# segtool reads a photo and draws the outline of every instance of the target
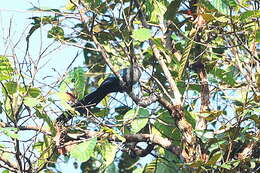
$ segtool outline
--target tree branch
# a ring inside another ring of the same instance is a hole
[[[37,126],[27,125],[29,126],[19,126],[17,127],[19,131],[20,130],[31,130],[40,132],[45,134],[46,135],[50,136],[52,135],[50,131],[51,130],[49,130],[46,128],[41,127]],[[1,122],[0,123],[0,127],[3,128],[8,127],[12,127],[14,126],[9,126],[8,124]]]
[[[0,155],[0,161],[4,162],[5,164],[6,165],[7,165],[5,168],[11,171],[16,172],[19,170],[18,167],[18,165],[14,163],[13,163],[7,159],[3,157]]]
[[[97,137],[100,139],[106,138],[110,141],[120,142],[124,142],[122,139],[118,138],[118,135],[109,134],[104,132],[99,132],[88,130],[83,130],[81,134],[76,134],[66,133],[64,132],[60,135],[64,135],[56,138],[57,139],[62,139],[62,141],[55,142],[61,146],[57,146],[57,148],[61,148],[61,150],[65,150],[68,151],[66,147],[65,149],[66,144],[70,145],[70,146],[74,144],[90,138]],[[151,144],[158,145],[167,150],[173,153],[178,156],[180,156],[181,152],[181,150],[179,146],[175,146],[169,139],[153,134],[127,134],[129,135],[125,135],[121,136],[125,139],[125,143],[138,142],[148,142]]]
[[[149,43],[152,49],[154,54],[160,65],[161,66],[164,73],[170,85],[170,87],[174,94],[175,98],[175,101],[171,100],[174,105],[180,105],[182,104],[181,97],[182,97],[176,84],[172,77],[170,72],[166,64],[165,63],[163,58],[156,46],[152,41],[149,41]],[[149,26],[141,9],[140,8],[140,4],[138,0],[134,0],[137,7],[138,9],[139,7],[139,17],[142,23],[142,24],[145,28],[149,28]]]

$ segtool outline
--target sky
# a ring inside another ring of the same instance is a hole
[[[29,18],[40,14],[29,10],[27,10],[33,8],[32,4],[36,6],[52,8],[61,8],[65,6],[67,0],[8,0],[2,2],[0,8],[0,38],[7,37],[8,30],[10,25],[10,20],[12,20],[12,27],[11,34],[12,40],[18,40],[24,31],[24,29],[30,27],[29,23],[33,22]],[[75,57],[76,53],[81,50],[73,47],[63,46],[49,56],[42,60],[42,64],[47,65],[43,69],[48,71],[49,76],[51,71],[55,74],[52,74],[57,76],[57,70],[61,75],[65,71],[67,67],[70,63],[71,57]],[[40,43],[40,39],[44,39],[42,49],[48,46],[54,40],[50,39],[46,39],[46,31],[51,27],[44,27],[42,33],[42,38],[40,35],[40,31],[36,31],[30,38],[30,48],[29,50],[33,57],[38,57],[39,52],[41,47]],[[24,46],[26,45],[25,39],[23,44],[18,45],[17,53],[25,52]],[[76,63],[74,63],[78,65],[83,63],[83,57],[77,59]],[[3,43],[0,43],[1,50],[3,50]],[[53,48],[54,47],[60,44],[54,44]],[[53,72],[53,67],[56,71],[56,72]],[[4,51],[0,51],[1,55]],[[47,74],[43,72],[42,74]]]
[[[6,50],[6,39],[8,35],[10,23],[11,25],[10,37],[13,42],[9,44],[14,44],[20,39],[21,35],[26,27],[30,28],[30,24],[32,21],[28,18],[40,14],[34,12],[30,10],[34,5],[39,7],[57,8],[61,8],[65,6],[67,0],[4,0],[6,1],[1,1],[0,12],[0,55],[7,55],[12,52]],[[43,79],[47,76],[53,76],[49,82],[52,80],[57,80],[58,77],[66,72],[66,69],[79,50],[80,55],[73,65],[73,66],[77,66],[82,65],[84,60],[83,58],[82,51],[76,48],[67,46],[60,46],[62,47],[47,56],[42,60],[41,64],[43,67],[37,75],[37,79]],[[40,31],[35,32],[30,38],[30,46],[29,51],[32,58],[38,57],[40,51],[47,46],[54,41],[52,39],[48,39],[45,34],[48,28],[44,28],[42,32],[42,37]],[[64,173],[76,173],[80,172],[79,168],[78,170],[73,169],[73,162],[75,161],[70,159],[68,163],[61,163],[57,165],[58,169]],[[22,40],[18,45],[16,49],[17,57],[23,57],[24,55],[26,44],[25,40],[23,35]],[[53,48],[54,48],[61,44],[54,44]],[[0,172],[4,169],[0,168]],[[40,40],[42,40],[42,45]]]

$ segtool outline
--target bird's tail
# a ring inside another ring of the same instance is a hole
[[[86,96],[81,100],[73,106],[77,111],[81,113],[85,113],[89,107],[95,106],[109,93],[106,93],[101,90],[97,89],[97,90],[91,93]]]

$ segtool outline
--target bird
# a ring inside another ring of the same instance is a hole
[[[121,77],[123,81],[119,81],[121,80],[114,74],[109,75],[100,85],[97,89],[80,100],[75,103],[72,107],[81,114],[83,114],[87,113],[88,109],[95,106],[105,97],[109,94],[115,92],[120,92],[122,93],[131,91],[134,84],[136,84],[139,80],[141,76],[141,71],[139,66],[137,65],[133,65],[129,67],[119,70],[118,73]],[[72,118],[72,117],[68,112],[65,116],[64,113],[56,119],[58,122],[65,121]]]

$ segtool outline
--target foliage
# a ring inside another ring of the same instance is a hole
[[[31,38],[39,28],[51,27],[47,32],[47,38],[66,45],[82,48],[85,62],[82,66],[70,70],[61,81],[52,86],[46,83],[44,88],[39,87],[40,81],[37,76],[41,56],[34,62],[28,54],[21,60],[4,54],[0,56],[0,79],[1,89],[0,111],[1,115],[0,130],[0,166],[10,172],[59,172],[57,166],[62,154],[67,156],[69,160],[74,158],[83,172],[224,172],[230,171],[239,172],[257,172],[260,168],[260,141],[260,108],[260,66],[259,53],[260,31],[259,26],[260,6],[258,1],[196,0],[184,1],[176,0],[150,0],[146,1],[130,0],[123,1],[111,0],[104,1],[100,0],[70,0],[60,9],[34,9],[43,12],[44,15],[31,18],[32,23],[26,39],[28,46]],[[87,115],[79,115],[71,105],[95,89],[105,78],[110,71],[116,71],[132,64],[136,60],[143,70],[142,82],[134,88],[133,92],[108,95],[98,106],[90,110]],[[59,127],[54,120],[63,112],[73,114],[73,119]],[[28,61],[29,65],[25,66],[20,64]]]

